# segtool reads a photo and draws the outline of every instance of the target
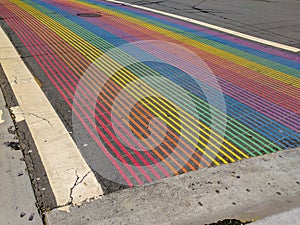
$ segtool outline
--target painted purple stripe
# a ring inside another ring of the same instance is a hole
[[[255,110],[267,116],[297,132],[300,132],[300,123],[299,125],[300,117],[298,114],[288,111],[284,108],[279,106],[274,103],[270,102],[265,99],[255,95],[234,85],[223,80],[219,80],[221,85],[224,92],[225,93],[233,98]],[[283,115],[288,115],[288,117],[283,118],[282,114]],[[290,99],[286,99],[286,101],[290,101]]]
[[[297,126],[295,127],[295,123],[291,123],[288,121],[282,120],[282,116],[277,113],[281,113],[279,112],[290,115],[294,115],[296,117],[300,117],[291,111],[284,108],[274,103],[269,101],[258,95],[252,93],[227,81],[222,79],[223,81],[223,85],[227,86],[225,94],[226,94],[238,100],[248,106],[275,120],[280,122],[284,124],[290,128],[294,130],[298,130]],[[116,31],[121,32],[115,28],[113,28],[104,22],[103,22],[95,21],[92,19],[86,18],[84,19],[94,24],[100,25],[103,29],[107,28],[111,32]],[[244,79],[245,83],[249,82],[249,79],[241,77],[237,74],[233,74],[233,72],[221,67],[215,63],[211,63],[216,67],[218,67],[218,69],[222,69],[223,73],[229,74],[231,76],[239,76],[239,79]],[[277,103],[283,103],[289,99],[284,93],[280,93],[279,100],[277,97]],[[134,41],[139,40],[143,40],[139,35],[139,38],[134,37]],[[245,100],[244,95],[249,95],[249,101]],[[264,111],[271,105],[273,110]],[[157,52],[150,52],[150,54],[153,54],[159,57]],[[124,39],[129,41],[129,36]],[[272,93],[277,93],[273,88]],[[256,101],[257,105],[251,103]],[[244,93],[241,95],[236,93]],[[261,86],[263,84],[257,84]],[[207,79],[205,82],[207,83]],[[232,90],[236,90],[236,92]]]
[[[169,17],[142,10],[127,6],[123,6],[121,7],[126,7],[128,10],[137,12],[161,19],[187,27],[193,29],[197,31],[205,32],[205,33],[219,37],[221,37],[226,40],[255,49],[264,52],[282,57],[296,62],[300,62],[300,56],[286,52],[285,51],[270,47],[257,43],[249,41],[246,40],[239,37],[237,37],[224,33],[212,30],[208,28],[201,27],[201,26],[190,23]],[[109,3],[110,5],[116,6],[112,3]],[[107,5],[108,3],[109,2],[103,2]],[[100,1],[98,2],[102,2],[104,1]]]
[[[289,114],[293,112],[288,111],[282,107],[279,106],[274,103],[262,98],[261,96],[255,95],[246,90],[242,88],[240,88],[226,81],[223,82],[226,82],[226,86],[230,86],[232,88],[225,88],[227,89],[227,93],[228,95],[240,100],[240,102],[242,102],[246,105],[277,121],[279,121],[287,126],[293,130],[298,129],[296,125],[296,128],[294,123],[292,124],[291,125],[289,121],[283,121],[280,115],[279,114],[280,112],[284,112],[286,114],[291,115]],[[84,19],[92,23],[100,25],[102,28],[110,30],[112,33],[112,27],[105,23],[106,22],[101,22],[101,24],[99,24],[98,20],[97,22],[91,19],[87,18]],[[284,102],[288,100],[287,99],[284,94],[284,96],[279,96],[282,98],[278,98],[276,103]],[[66,8],[62,6],[59,7],[62,8],[68,11],[74,11],[74,9]],[[249,100],[247,101],[244,97],[245,95],[249,95]],[[271,105],[273,110],[269,110],[267,106]],[[120,31],[116,29],[114,29],[114,31],[119,33]],[[228,71],[227,72],[227,73],[233,75],[233,74]],[[253,104],[253,102],[255,102],[258,104]],[[236,90],[236,94],[234,91],[232,90]],[[275,92],[277,91],[273,90],[271,91]],[[214,65],[218,67],[220,66],[216,65]],[[224,67],[223,69],[222,67],[223,71],[224,73]],[[128,39],[127,37],[124,39]],[[239,94],[242,93],[244,94]],[[267,111],[265,110],[268,109]]]

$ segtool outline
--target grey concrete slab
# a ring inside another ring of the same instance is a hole
[[[147,7],[172,13],[209,23],[237,31],[254,36],[296,47],[300,47],[300,34],[299,30],[300,26],[300,1],[294,0],[274,1],[276,0],[242,0],[238,1],[234,0],[191,0],[187,1],[177,0],[163,0],[159,1],[155,0],[146,0],[142,1],[132,0],[123,0],[126,2]]]
[[[270,216],[255,222],[251,223],[251,225],[281,225],[285,224],[298,225],[300,224],[300,208],[294,208],[294,209],[274,215]]]
[[[30,224],[35,225],[39,225],[43,224],[42,220],[35,205],[35,199],[28,174],[27,175],[26,167],[21,150],[18,150],[18,141],[15,135],[15,128],[8,110],[5,106],[5,102],[1,90],[0,91],[0,163],[0,191],[1,195],[0,202],[0,225],[25,225]]]
[[[201,225],[214,222],[228,218],[244,221],[256,220],[300,206],[300,148],[296,150],[288,150],[268,155],[244,160],[236,163],[192,172],[164,180],[158,183],[112,193],[100,199],[80,207],[71,207],[70,213],[54,210],[46,214],[46,219],[49,225],[59,225],[112,224],[176,224],[180,225],[189,224]]]

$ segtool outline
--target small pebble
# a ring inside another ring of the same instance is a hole
[[[21,218],[25,216],[26,215],[23,211],[20,215]]]

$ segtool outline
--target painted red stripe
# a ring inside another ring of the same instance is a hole
[[[256,72],[238,65],[232,63],[214,55],[205,52],[190,46],[185,46],[187,47],[200,56],[203,55],[202,59],[206,60],[209,66],[209,67],[213,69],[214,73],[226,80],[254,93],[255,94],[263,97],[264,91],[267,88],[266,92],[277,92],[285,98],[286,94],[278,92],[282,90],[291,92],[292,96],[288,96],[288,98],[292,97],[297,102],[299,102],[298,98],[295,98],[299,90],[297,88],[267,76]],[[116,33],[116,28],[128,34],[129,35],[124,35],[123,39],[127,40],[127,37],[133,35],[141,40],[146,40],[149,38],[152,40],[164,40],[172,42],[175,41],[165,36],[159,34],[144,27],[138,26],[136,25],[134,26],[129,23],[128,26],[124,26],[120,18],[111,17],[107,20],[99,22],[99,21],[86,18],[84,19],[96,25],[101,26],[106,29],[110,32],[116,35],[120,35],[120,33]],[[287,104],[282,106],[292,111],[296,109],[289,107],[291,106]],[[254,78],[247,78],[242,75],[246,73]],[[272,98],[268,98],[269,101],[276,103],[276,99]],[[262,85],[263,89],[261,87],[254,89],[255,85]],[[230,64],[228,67],[220,67],[220,65],[227,65]],[[235,76],[233,79],[232,74],[238,75],[238,80]],[[263,85],[258,83],[257,81],[263,81]],[[300,105],[296,105],[299,107],[296,107],[298,110]],[[282,101],[280,100],[277,102],[282,103]],[[171,49],[164,49],[169,51]],[[242,79],[244,81],[238,81]],[[280,87],[280,90],[277,88]]]
[[[44,64],[49,65],[42,59],[42,57],[36,57],[35,53],[40,53],[32,49],[28,49],[34,57],[35,59],[41,67],[44,70],[48,77],[55,86],[66,102],[72,108],[72,104],[68,99],[65,94],[54,80],[51,75],[48,71],[44,66]],[[15,32],[22,42],[27,43],[29,47],[31,42],[25,37],[25,33],[27,33],[26,37],[30,37],[30,31],[29,33],[25,32],[30,29],[28,28],[26,29],[21,32],[19,31],[23,30],[20,28],[23,28],[24,24],[21,25],[19,20],[19,23],[12,24],[14,22],[6,21]],[[114,165],[118,170],[128,184],[128,185],[132,186],[132,184],[125,173],[122,170],[115,162],[114,158],[107,152],[106,148],[102,145],[101,147],[103,147],[102,149]],[[99,145],[99,141],[98,138],[94,135],[90,129],[86,124],[83,119],[79,116],[79,119],[98,143]],[[76,115],[79,115],[75,108],[74,108]],[[34,42],[36,38],[35,38],[30,39]],[[48,65],[48,69],[51,71],[51,67],[50,69]],[[138,179],[140,184],[142,182]],[[118,155],[118,152],[116,152],[116,155]],[[42,52],[42,49],[39,50]],[[125,162],[125,160],[122,161]]]
[[[232,90],[223,86],[225,93],[232,97],[237,99],[243,103],[257,110],[263,114],[277,121],[286,125],[292,129],[298,131],[298,125],[294,123],[291,123],[290,118],[291,120],[294,116],[298,117],[294,114],[299,112],[300,104],[298,100],[283,93],[279,93],[277,88],[276,90],[246,77],[241,76],[241,75],[228,70],[221,67],[219,65],[213,64],[214,71],[218,74],[223,74],[222,78],[228,80],[233,84],[237,85],[240,90]],[[119,29],[123,29],[123,31],[128,33],[128,29],[129,30],[134,28],[131,26],[126,26],[127,30],[122,26],[118,26],[114,23],[108,23],[106,19],[106,22],[101,22],[101,23],[101,27],[106,29],[110,32],[115,33],[115,35],[120,35],[120,33],[116,33],[115,26]],[[291,111],[289,117],[284,118],[283,119],[281,115],[277,115],[281,112],[281,108],[273,105],[271,108],[267,105],[272,103],[290,110]],[[251,101],[242,97],[238,94],[242,89],[243,88],[251,93]],[[140,29],[138,28],[128,35],[123,38],[128,41],[128,36],[134,35],[137,37],[141,37]],[[95,20],[87,19],[86,20],[96,25],[100,25]],[[257,102],[263,101],[265,103],[252,105],[253,99]],[[155,52],[150,53],[159,57]],[[284,85],[286,84],[280,81],[280,85]],[[170,51],[170,49],[163,49],[166,51]],[[226,81],[222,83],[226,86]],[[154,39],[152,35],[150,39]],[[267,106],[268,110],[264,110]],[[288,86],[289,90],[292,87]],[[258,96],[254,96],[255,93]]]

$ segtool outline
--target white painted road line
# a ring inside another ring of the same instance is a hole
[[[79,204],[83,201],[93,198],[99,198],[103,193],[101,187],[95,176],[83,158],[79,150],[67,131],[60,119],[28,69],[2,29],[0,29],[0,62],[19,104],[18,113],[23,115],[34,140],[46,172],[58,206],[63,206],[71,202],[70,193],[72,193],[73,204]],[[77,182],[82,180],[84,182]]]
[[[136,8],[163,15],[178,19],[192,23],[202,26],[206,27],[226,33],[239,37],[253,41],[267,45],[282,49],[293,52],[300,52],[300,49],[298,48],[282,44],[267,40],[249,35],[239,32],[207,23],[203,22],[193,19],[178,15],[158,10],[153,9],[146,7],[128,3],[122,1],[112,0],[106,0],[104,1],[120,4],[122,4]]]

